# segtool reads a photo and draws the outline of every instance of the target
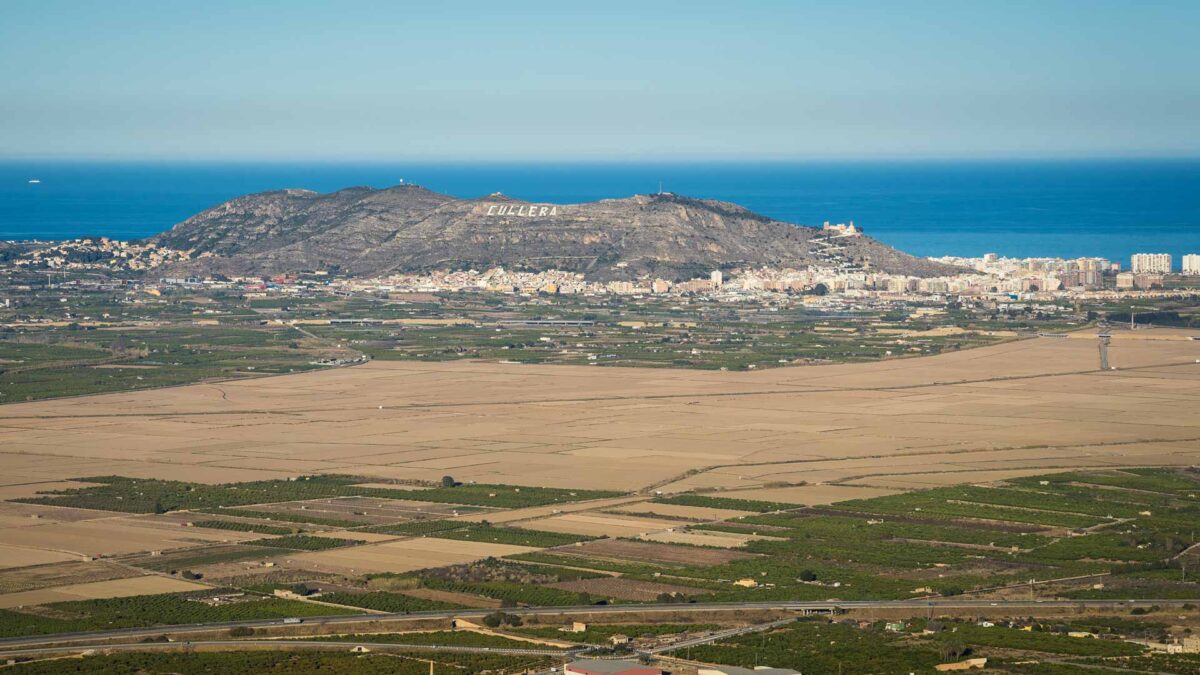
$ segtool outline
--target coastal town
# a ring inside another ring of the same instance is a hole
[[[951,298],[1052,301],[1061,299],[1100,300],[1127,296],[1172,296],[1200,291],[1200,254],[1183,255],[1177,268],[1170,253],[1134,253],[1128,264],[1099,257],[1067,259],[1054,257],[1016,258],[989,253],[979,257],[942,256],[930,260],[962,270],[958,274],[928,278],[873,270],[869,261],[861,265],[810,266],[803,269],[730,266],[693,279],[677,280],[648,276],[632,279],[599,280],[582,273],[555,269],[531,271],[499,267],[483,270],[439,270],[362,278],[322,270],[260,276],[186,275],[172,270],[193,258],[193,253],[145,242],[129,242],[101,237],[52,242],[13,242],[7,251],[0,250],[0,270],[15,288],[36,286],[36,278],[70,280],[77,287],[119,285],[161,289],[179,287],[246,290],[274,294],[295,294],[320,287],[336,293],[389,294],[420,293],[496,293],[521,296],[546,295],[601,296],[700,296],[717,301],[761,300],[782,303],[795,295],[807,304],[823,305],[833,300],[933,300]],[[842,238],[862,235],[854,224],[825,224],[824,230]]]

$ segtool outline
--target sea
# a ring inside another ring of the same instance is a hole
[[[923,256],[978,256],[991,252],[1014,257],[1104,257],[1127,265],[1133,252],[1172,253],[1176,269],[1184,253],[1200,253],[1200,159],[1148,160],[723,162],[717,163],[354,163],[208,162],[0,161],[0,239],[65,239],[91,235],[131,240],[156,234],[204,209],[245,193],[300,187],[323,192],[354,186],[388,187],[404,181],[457,197],[478,197],[496,192],[535,202],[567,204],[663,191],[733,202],[776,219],[803,225],[853,221],[871,236],[907,252]]]

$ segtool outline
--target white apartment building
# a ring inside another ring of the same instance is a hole
[[[1146,273],[1169,274],[1172,270],[1172,260],[1170,254],[1162,253],[1137,253],[1132,256],[1131,261],[1131,271],[1135,273]]]
[[[1182,257],[1182,272],[1186,275],[1200,275],[1200,254],[1187,254]]]

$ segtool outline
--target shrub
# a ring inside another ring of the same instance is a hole
[[[487,615],[483,618],[483,622],[487,627],[495,628],[506,625],[509,626],[519,626],[523,623],[519,616],[500,611],[496,611]]]

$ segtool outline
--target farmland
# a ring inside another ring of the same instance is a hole
[[[298,480],[278,480],[215,486],[178,481],[140,480],[116,476],[92,477],[84,481],[98,485],[81,488],[71,488],[42,496],[14,500],[21,502],[90,509],[106,508],[137,513],[158,513],[186,509],[217,509],[269,503],[274,504],[325,497],[371,497],[386,499],[455,504],[473,504],[509,508],[536,506],[612,496],[618,493],[490,485],[466,485],[450,488],[420,489],[361,487],[359,478],[333,475],[301,476]],[[248,512],[257,515],[270,512],[260,507]],[[279,508],[279,513],[288,513],[287,504]],[[349,502],[350,509],[359,507],[355,502]]]
[[[335,500],[309,506],[332,512],[306,517],[380,524],[412,519],[413,512],[375,512],[373,497],[495,510],[570,503],[571,495],[623,494],[652,486],[666,499],[731,499],[780,505],[811,505],[851,499],[856,489],[868,495],[879,486],[961,483],[974,476],[1009,477],[1101,466],[1187,465],[1195,429],[1189,409],[1199,347],[1181,331],[1158,329],[1113,337],[1120,371],[1095,372],[1095,344],[1085,333],[1058,340],[1036,338],[919,359],[772,369],[746,373],[569,366],[536,368],[503,363],[378,361],[348,368],[121,394],[0,406],[0,428],[11,483],[28,484],[103,476],[140,479],[142,491],[127,483],[47,500],[151,513],[158,498],[163,508],[246,507],[255,504]],[[213,486],[239,482],[255,494],[177,493],[170,482]],[[287,488],[274,483],[304,475],[347,478]],[[1057,513],[1064,524],[1093,514]],[[1133,380],[1145,396],[1124,396]],[[460,486],[439,487],[449,474]]]
[[[484,525],[446,531],[436,532],[437,538],[494,543],[543,548],[555,547],[590,540],[591,537],[553,532],[538,531],[514,527],[494,527]]]
[[[658,498],[654,500],[655,503],[745,511],[755,512],[784,511],[799,508],[804,505],[798,504],[771,502],[694,494]]]
[[[0,341],[0,366],[6,373],[0,401],[7,402],[173,386],[202,380],[301,372],[315,368],[310,362],[324,350],[320,344],[301,345],[306,336],[291,328],[269,330],[223,325],[202,326],[168,320],[151,328],[130,326],[124,330],[90,329],[77,324],[39,329],[16,337],[8,330]]]
[[[1044,660],[1072,659],[1085,664],[1092,658],[1104,658],[1093,663],[1137,663],[1145,651],[1143,646],[1123,641],[1068,637],[1066,627],[1026,623],[1011,625],[981,625],[963,621],[943,620],[929,621],[918,619],[885,629],[881,623],[858,625],[820,621],[803,621],[762,634],[753,634],[688,649],[686,655],[692,659],[750,667],[763,662],[809,672],[892,672],[898,668],[904,671],[931,672],[933,665],[963,658],[987,657],[990,667],[999,667],[1001,672],[1032,673],[1057,673],[1053,666],[1041,665]]]
[[[502,296],[446,293],[390,302],[371,297],[347,298],[326,293],[250,300],[238,294],[175,288],[163,296],[129,295],[122,291],[73,291],[65,304],[60,294],[35,288],[18,294],[19,312],[0,307],[0,321],[13,326],[0,341],[0,357],[22,366],[4,392],[6,400],[23,400],[306,370],[319,358],[360,358],[429,362],[466,359],[485,359],[552,364],[588,364],[588,354],[604,356],[590,362],[608,366],[745,370],[796,362],[869,361],[885,358],[896,345],[895,332],[924,332],[936,322],[872,309],[836,318],[798,306],[766,315],[757,304],[670,306],[661,301],[634,301],[621,298],[546,297],[534,306]],[[924,335],[909,347],[916,353],[930,354],[996,343],[1010,329],[1061,324],[1024,315],[985,326],[961,312],[937,322],[962,325],[948,335]],[[548,315],[592,322],[588,327],[540,327],[509,324],[501,330],[480,331],[481,326]],[[368,318],[388,322],[383,325],[330,325],[330,319]],[[108,372],[88,367],[95,364],[126,365]]]
[[[1200,472],[1184,469],[1074,471],[1067,480],[1033,476],[975,486],[942,488],[811,507],[767,508],[761,503],[711,501],[667,504],[725,517],[717,520],[665,521],[673,533],[765,532],[732,549],[607,536],[598,538],[540,529],[562,515],[540,504],[511,511],[530,515],[512,525],[434,517],[383,524],[350,523],[319,534],[256,531],[254,524],[234,520],[231,531],[261,538],[242,543],[122,557],[122,562],[186,579],[193,568],[243,570],[234,588],[57,602],[0,611],[0,634],[12,636],[97,629],[366,612],[413,613],[469,607],[580,606],[597,603],[636,607],[642,603],[734,602],[738,601],[914,598],[968,594],[1004,598],[1006,583],[1043,597],[1117,597],[1200,598],[1200,586],[1179,573],[1194,556],[1188,527],[1199,512]],[[919,673],[953,658],[988,657],[1004,671],[1034,673],[1064,659],[1148,659],[1142,646],[1120,640],[1123,635],[1161,640],[1176,628],[1113,617],[1076,618],[1067,627],[976,624],[955,619],[910,618],[901,630],[883,630],[881,622],[811,620],[684,649],[679,655],[693,660],[748,665],[765,662],[817,672],[840,667],[854,673],[898,665]],[[573,634],[539,623],[509,629],[532,636],[600,645],[616,634],[634,635],[637,645],[662,645],[717,629],[716,625],[600,623]],[[436,632],[329,636],[324,641],[501,648],[515,641],[501,636]],[[239,485],[155,492],[186,497],[237,494]],[[1089,530],[1040,517],[1078,514],[1097,522]],[[270,597],[278,589],[299,592],[308,602]],[[1066,630],[1094,631],[1106,640],[1068,637]],[[257,494],[275,495],[283,486],[251,484]],[[141,518],[188,518],[186,509]],[[319,480],[292,490],[330,490]],[[369,499],[386,509],[386,496],[332,498]],[[102,479],[90,490],[103,490],[120,480]],[[328,483],[345,487],[352,478],[334,478]],[[1146,660],[1167,672],[1176,665]],[[1046,581],[1026,586],[1030,574]],[[324,497],[283,503],[318,503]],[[1020,519],[1009,518],[1008,509],[1021,511]],[[191,525],[221,530],[201,520]],[[459,489],[430,487],[409,492]],[[553,494],[580,497],[579,490]],[[611,508],[601,498],[594,509]]]
[[[589,626],[581,632],[567,633],[556,627],[541,627],[525,626],[517,628],[514,632],[529,635],[554,639],[568,638],[573,641],[594,644],[606,644],[613,635],[622,634],[630,636],[688,634],[698,634],[719,629],[717,624],[663,624],[630,624],[596,625]]]
[[[365,543],[360,541],[337,538],[310,536],[304,535],[289,535],[276,538],[254,540],[257,545],[301,551],[317,551]]]
[[[0,622],[7,635],[341,613],[415,613],[473,608],[508,611],[529,607],[666,604],[869,600],[1146,598],[1189,601],[1200,598],[1194,523],[1200,522],[1200,474],[1194,470],[1194,345],[1164,335],[1117,344],[1133,365],[1101,376],[1089,370],[1095,345],[1079,339],[1029,340],[930,358],[919,368],[897,359],[883,369],[844,365],[745,373],[626,370],[382,359],[357,368],[137,393],[0,407],[0,458],[10,470],[0,487],[0,550],[9,552],[0,580],[11,604]],[[1109,631],[1099,645],[1080,645],[1050,629],[1029,637],[1021,627],[956,624],[948,637],[815,621],[692,650],[739,664],[753,645],[824,639],[846,647],[798,652],[811,672],[870,651],[923,672],[959,639],[1007,668],[1003,650],[1078,658],[1140,658]],[[636,617],[584,630],[588,640],[650,624]],[[154,593],[152,583],[177,584],[194,592]],[[660,630],[640,627],[643,644],[657,644]],[[675,617],[664,625],[708,622],[714,617]],[[300,601],[270,596],[299,588]],[[1167,623],[1152,638],[1181,633]],[[207,604],[192,594],[230,597]],[[1121,624],[1120,635],[1145,633]]]
[[[1191,526],[1200,515],[1200,472],[1165,469],[1076,471],[1066,480],[1035,476],[979,486],[950,487],[809,507],[792,504],[785,511],[734,499],[740,510],[721,500],[673,504],[681,508],[706,508],[734,514],[724,520],[697,522],[662,521],[675,538],[704,541],[703,533],[759,534],[729,548],[621,537],[592,537],[542,528],[563,518],[554,511],[536,511],[549,500],[610,495],[565,489],[544,491],[485,485],[486,495],[510,493],[533,515],[511,526],[439,517],[377,525],[350,522],[320,534],[296,533],[283,526],[268,530],[242,521],[190,522],[201,527],[261,538],[223,545],[121,556],[121,563],[182,577],[196,568],[247,581],[246,591],[262,592],[254,579],[275,567],[290,579],[342,577],[342,585],[321,596],[326,603],[379,611],[406,612],[452,607],[460,603],[432,599],[438,595],[467,602],[542,606],[699,600],[878,599],[1003,592],[1004,586],[1022,587],[1030,577],[1041,580],[1047,596],[1200,598],[1199,587],[1179,571],[1194,556]],[[252,500],[335,491],[375,491],[371,496],[337,496],[332,499],[370,499],[384,510],[391,488],[362,487],[351,476],[206,486],[115,478],[92,478],[93,486],[31,499],[41,504],[64,498],[72,509],[96,503],[117,484],[145,489],[126,507],[140,509],[149,499],[176,507],[236,502],[252,512],[265,508]],[[413,494],[453,494],[468,486],[403,488],[406,509]],[[77,624],[50,619],[26,625],[29,630],[66,630]],[[96,622],[118,625],[126,616],[96,610]],[[187,517],[186,509],[140,517],[144,518]],[[464,490],[464,501],[472,501],[480,492]],[[319,503],[328,498],[270,503]],[[52,603],[56,613],[70,603]],[[1060,519],[1078,515],[1085,523]],[[441,502],[424,500],[436,510]],[[242,512],[231,505],[224,513]]]
[[[57,675],[76,673],[115,675],[122,673],[177,673],[181,675],[199,675],[213,673],[233,675],[247,675],[275,671],[286,672],[292,675],[315,675],[333,672],[349,675],[426,675],[430,672],[429,653],[416,651],[408,658],[399,658],[390,655],[352,654],[344,652],[275,652],[235,651],[220,653],[117,654],[87,656],[78,660],[37,662],[15,666],[11,671],[20,675]],[[516,660],[503,655],[469,654],[440,654],[435,658],[434,675],[453,675],[519,665],[536,667],[548,664],[545,658],[527,657]]]
[[[637,541],[626,539],[604,539],[583,545],[554,551],[556,555],[604,559],[670,566],[716,565],[754,557],[745,553],[710,549],[702,549]]]
[[[248,598],[242,601],[216,605],[199,601],[208,592],[198,592],[193,594],[146,595],[130,597],[53,603],[44,605],[38,614],[30,611],[0,610],[0,636],[24,635],[149,626],[228,621],[242,619],[277,618],[336,614],[341,612],[335,608],[272,598]]]
[[[398,593],[377,591],[362,593],[322,593],[319,598],[324,602],[335,604],[387,612],[407,612],[455,608],[455,604],[432,601]]]

